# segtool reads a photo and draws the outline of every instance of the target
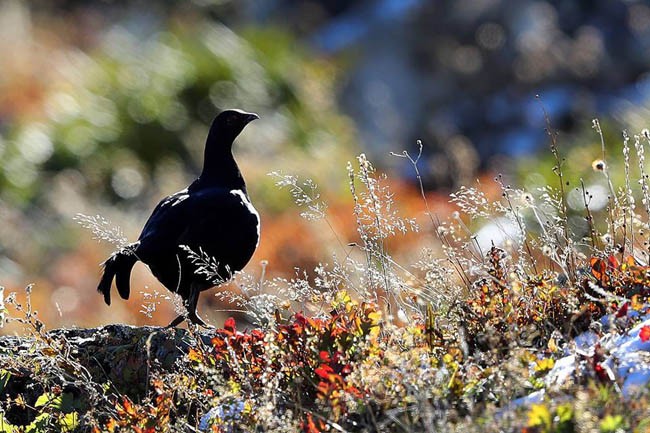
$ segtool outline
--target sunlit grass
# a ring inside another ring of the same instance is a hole
[[[237,289],[218,292],[249,324],[228,319],[222,328],[201,338],[195,327],[189,327],[190,346],[172,368],[154,369],[148,377],[144,395],[120,391],[103,377],[88,377],[82,382],[68,380],[69,370],[88,371],[64,338],[49,334],[30,303],[20,303],[13,294],[5,294],[0,306],[5,322],[17,321],[31,331],[30,351],[13,344],[3,349],[6,361],[0,372],[0,385],[5,391],[2,420],[16,432],[37,424],[63,431],[76,427],[98,431],[173,431],[190,428],[217,431],[519,431],[523,432],[644,431],[649,427],[648,358],[650,283],[647,255],[648,214],[644,152],[648,139],[646,132],[623,141],[624,183],[619,187],[608,173],[612,156],[602,151],[593,157],[593,169],[605,180],[605,198],[595,207],[596,193],[564,173],[562,151],[551,133],[555,181],[533,191],[510,186],[501,175],[493,179],[501,195],[489,195],[480,184],[462,187],[448,198],[458,209],[449,215],[438,215],[421,188],[421,211],[414,216],[403,215],[386,179],[363,154],[340,172],[347,177],[356,235],[339,234],[319,186],[312,180],[275,172],[271,175],[298,205],[297,213],[335,238],[336,252],[323,258],[314,269],[297,269],[293,278],[266,277],[266,261],[260,274],[242,273],[235,276]],[[406,262],[391,253],[391,239],[405,235],[421,237],[424,250],[413,253]],[[96,217],[83,219],[97,238],[115,240],[119,233]],[[24,395],[16,384],[20,377],[37,382],[39,391]],[[210,258],[195,252],[199,272],[210,272]],[[419,156],[401,153],[412,165],[419,180]],[[635,371],[640,372],[638,388],[626,379]],[[25,416],[15,415],[22,406]]]

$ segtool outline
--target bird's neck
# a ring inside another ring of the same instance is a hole
[[[231,150],[230,146],[218,146],[206,146],[205,152],[203,169],[199,178],[199,183],[203,186],[216,186],[234,189],[241,189],[245,191],[245,183]]]

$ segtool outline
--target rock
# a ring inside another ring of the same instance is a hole
[[[59,329],[50,331],[38,336],[25,337],[5,336],[0,337],[0,372],[7,369],[15,379],[29,373],[32,367],[48,375],[48,366],[57,365],[62,371],[52,368],[51,372],[61,375],[61,386],[74,382],[75,377],[82,380],[91,380],[98,384],[108,383],[115,392],[137,399],[145,394],[151,373],[155,371],[169,371],[174,368],[176,361],[184,356],[190,346],[197,344],[195,339],[186,329],[168,329],[157,327],[138,327],[117,324],[87,329]],[[29,390],[14,389],[22,383],[26,386],[29,381],[19,380],[9,380],[3,390],[0,380],[0,393],[8,394],[24,393]],[[209,336],[201,335],[201,339],[206,343],[210,340]]]

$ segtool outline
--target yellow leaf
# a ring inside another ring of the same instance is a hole
[[[343,306],[348,313],[356,303],[352,299],[347,291],[341,290],[336,293],[334,300],[332,302],[332,308],[337,309]]]
[[[643,302],[638,294],[636,294],[632,296],[631,307],[634,311],[642,311],[645,306],[644,302]]]
[[[229,380],[228,383],[229,388],[232,393],[237,394],[241,391],[241,384],[234,380]]]
[[[568,404],[559,405],[556,410],[556,415],[559,420],[560,423],[570,422],[573,418],[573,410],[571,404],[566,403]]]
[[[541,359],[536,361],[536,363],[534,367],[534,371],[540,373],[546,372],[553,368],[554,364],[554,360],[551,358],[544,358],[546,359]]]
[[[72,412],[67,414],[66,414],[59,419],[59,424],[61,427],[61,431],[66,432],[73,431],[77,428],[79,419],[77,412]]]
[[[377,311],[376,311],[368,314],[367,316],[370,320],[373,325],[377,325],[380,323],[382,315],[381,312]]]
[[[522,365],[526,366],[533,362],[537,361],[536,355],[531,352],[527,350],[526,350],[521,354],[520,361]]]
[[[547,407],[543,404],[533,404],[530,409],[528,413],[528,427],[541,427],[543,431],[549,431],[551,427],[552,423],[552,416],[550,412]]]
[[[0,413],[0,433],[13,433],[17,431],[17,428],[8,422],[7,422],[2,413]]]
[[[547,347],[552,353],[556,353],[561,351],[562,350],[561,348],[557,343],[556,339],[552,337],[551,337],[548,342]]]
[[[188,352],[188,357],[190,361],[198,362],[202,362],[203,360],[203,355],[198,351],[192,348],[190,348]]]

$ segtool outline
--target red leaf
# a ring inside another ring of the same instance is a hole
[[[307,433],[320,433],[321,431],[321,427],[323,426],[317,426],[316,421],[315,423],[312,416],[309,412],[307,415],[307,422],[305,426],[303,423],[303,431]],[[318,424],[323,424],[320,422],[318,422]]]
[[[236,325],[235,320],[233,317],[229,317],[224,323],[224,329],[225,329],[233,333],[235,332]]]
[[[330,366],[325,364],[321,364],[321,366],[315,369],[315,373],[320,377],[324,379],[328,379],[330,374],[332,374],[334,371]]]
[[[640,329],[639,336],[642,342],[646,342],[650,340],[650,325],[645,325]]]
[[[317,385],[317,389],[319,396],[323,397],[329,395],[331,386],[326,382],[322,381]]]
[[[610,268],[618,269],[620,266],[619,262],[616,258],[615,256],[611,255],[608,258],[608,264]]]
[[[307,319],[306,318],[303,314],[298,312],[294,316],[295,322],[303,326],[307,323]]]
[[[616,317],[619,318],[627,315],[628,310],[629,306],[629,302],[625,302],[618,310],[616,313]]]
[[[136,411],[129,399],[124,398],[122,402],[122,406],[124,409],[125,413],[132,416],[136,414]]]
[[[597,376],[600,380],[605,381],[609,378],[606,370],[601,363],[597,363],[594,365],[594,369]]]
[[[321,361],[329,363],[331,360],[329,353],[326,351],[320,351],[319,356],[321,360]]]

